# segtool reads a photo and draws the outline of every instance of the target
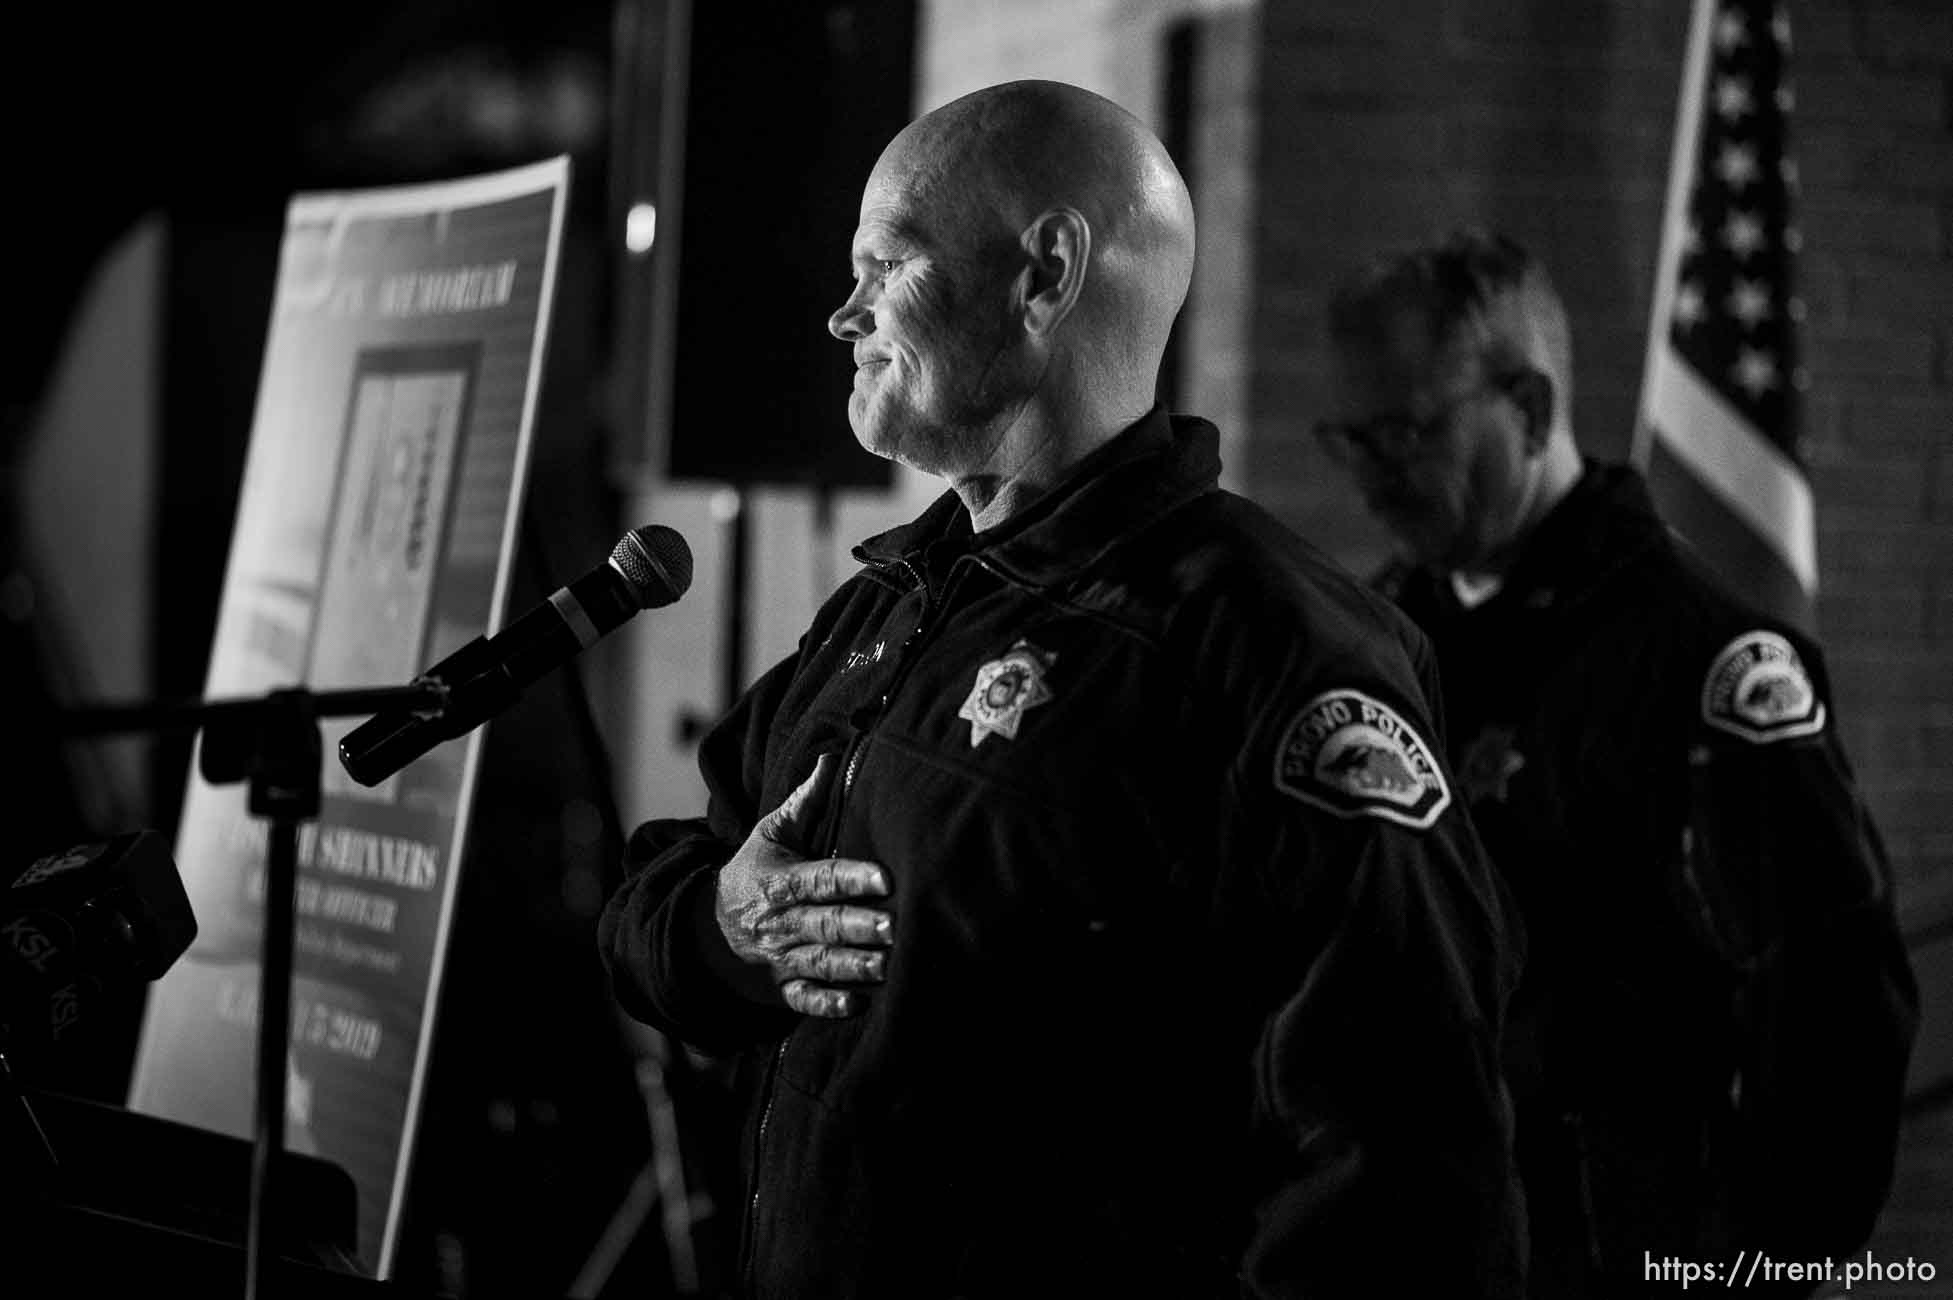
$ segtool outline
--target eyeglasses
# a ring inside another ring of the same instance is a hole
[[[1387,415],[1356,423],[1327,420],[1317,422],[1313,428],[1314,435],[1335,460],[1346,463],[1353,460],[1360,450],[1380,459],[1399,461],[1408,459],[1444,432],[1462,406],[1488,392],[1505,392],[1512,386],[1512,377],[1493,376],[1450,399],[1429,416],[1421,420],[1402,414]]]

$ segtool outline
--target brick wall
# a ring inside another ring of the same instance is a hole
[[[1263,11],[1257,247],[1246,481],[1255,495],[1353,566],[1380,555],[1382,540],[1305,436],[1323,384],[1322,308],[1328,289],[1357,257],[1472,220],[1503,228],[1543,256],[1568,301],[1575,335],[1575,424],[1584,447],[1604,457],[1625,454],[1638,393],[1688,6],[1678,0],[1316,0]],[[1801,168],[1809,455],[1818,506],[1822,634],[1831,658],[1848,743],[1893,856],[1910,920],[1924,925],[1953,902],[1953,801],[1938,796],[1953,789],[1953,7],[1942,0],[1807,0],[1794,8],[1795,150]]]
[[[1250,476],[1264,501],[1350,563],[1366,567],[1381,556],[1382,539],[1302,434],[1315,416],[1323,374],[1322,313],[1327,291],[1357,258],[1470,221],[1496,225],[1532,247],[1548,262],[1568,302],[1576,339],[1575,420],[1585,446],[1602,456],[1625,453],[1638,386],[1687,8],[1674,0],[1449,0],[1320,0],[1307,4],[1271,4],[1264,12],[1260,150],[1261,212]]]
[[[1799,48],[1798,150],[1805,192],[1803,265],[1809,303],[1810,461],[1818,505],[1822,629],[1831,651],[1849,741],[1896,862],[1903,897],[1918,910],[1953,894],[1953,735],[1953,7],[1940,0],[1829,0],[1802,17]]]
[[[1382,538],[1307,438],[1325,375],[1321,315],[1327,291],[1358,257],[1472,221],[1503,228],[1543,257],[1568,301],[1575,337],[1575,428],[1585,449],[1607,458],[1626,454],[1639,387],[1689,5],[1678,0],[1273,0],[1261,12],[1255,241],[1244,480],[1248,491],[1354,568],[1369,569],[1383,554]],[[1832,666],[1845,739],[1891,852],[1929,1014],[1914,1080],[1923,1094],[1905,1139],[1898,1186],[1876,1245],[1934,1259],[1944,1288],[1953,1269],[1947,1195],[1953,1170],[1953,1114],[1930,1086],[1953,1076],[1953,781],[1953,5],[1944,0],[1793,0],[1794,150],[1801,168],[1808,451],[1819,522],[1820,630]]]

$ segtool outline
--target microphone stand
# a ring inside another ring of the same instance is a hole
[[[64,713],[65,731],[72,735],[202,728],[199,769],[211,785],[249,781],[248,811],[270,822],[265,871],[252,1166],[246,1238],[246,1300],[262,1300],[272,1294],[266,1285],[272,1255],[273,1166],[283,1146],[293,969],[298,827],[319,812],[322,747],[319,718],[372,714],[397,707],[438,716],[448,704],[447,685],[428,677],[404,687],[315,692],[299,687],[275,690],[261,697],[179,703],[91,706]]]

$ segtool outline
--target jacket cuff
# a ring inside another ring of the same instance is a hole
[[[743,1002],[758,1008],[781,1010],[785,1008],[768,968],[741,960],[732,950],[717,922],[717,869],[694,872],[680,888],[679,906],[691,921],[691,942],[685,946],[694,970],[679,973],[682,984],[693,983],[683,978],[688,973],[705,982],[707,986],[727,990]]]

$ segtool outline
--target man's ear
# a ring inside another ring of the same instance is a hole
[[[1086,218],[1073,208],[1056,208],[1040,214],[1023,231],[1021,241],[1027,264],[1024,281],[1024,309],[1026,326],[1033,334],[1049,336],[1071,311],[1082,290],[1090,256],[1092,233]]]
[[[1536,454],[1546,446],[1553,425],[1555,404],[1557,397],[1552,377],[1535,368],[1527,368],[1511,378],[1506,387],[1512,399],[1526,417],[1526,444],[1529,452]]]

